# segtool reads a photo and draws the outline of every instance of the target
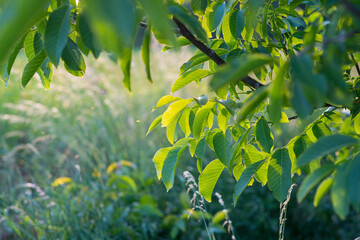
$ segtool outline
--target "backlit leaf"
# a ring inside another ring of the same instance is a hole
[[[222,172],[225,167],[223,163],[220,160],[216,159],[208,164],[202,172],[200,176],[199,177],[199,191],[202,196],[209,202],[211,202],[211,197],[215,186]]]

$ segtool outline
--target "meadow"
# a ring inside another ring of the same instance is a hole
[[[104,54],[96,61],[91,57],[87,57],[87,70],[84,78],[71,77],[61,66],[55,71],[50,90],[44,91],[38,78],[33,79],[24,90],[19,81],[25,61],[24,56],[17,59],[8,87],[0,86],[0,239],[233,239],[276,239],[278,235],[279,206],[266,188],[256,187],[247,189],[235,208],[231,205],[232,191],[236,182],[229,176],[220,180],[211,204],[205,202],[196,189],[197,176],[193,170],[197,163],[187,153],[181,160],[185,165],[179,164],[180,173],[172,190],[167,193],[163,183],[157,180],[152,158],[157,149],[168,145],[164,129],[158,128],[146,137],[147,129],[159,110],[151,111],[160,97],[169,93],[171,84],[178,76],[179,64],[191,56],[191,52],[176,53],[155,51],[151,61],[155,85],[147,81],[138,53],[133,62],[133,92],[129,93],[122,85],[122,75],[119,65]],[[288,209],[285,237],[289,239],[353,239],[360,231],[360,217],[353,213],[343,222],[333,213],[329,198],[318,208],[313,207],[311,198],[298,205],[293,197]],[[195,83],[178,94],[183,96],[200,95],[206,84],[197,89]],[[300,217],[307,221],[297,222]],[[209,161],[215,156],[207,156]]]

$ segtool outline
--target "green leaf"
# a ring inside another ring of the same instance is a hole
[[[349,166],[347,174],[347,187],[348,197],[350,202],[356,211],[360,211],[360,193],[359,189],[360,175],[360,154],[356,154],[358,155],[349,163]]]
[[[45,46],[45,50],[49,58],[54,64],[57,68],[63,50],[67,43],[68,35],[70,31],[70,5],[65,5],[54,10],[50,15],[47,23],[44,36]]]
[[[279,121],[281,117],[281,110],[283,103],[283,99],[285,95],[284,85],[285,81],[285,75],[287,72],[289,67],[289,63],[287,62],[282,65],[277,73],[275,78],[271,85],[269,92],[270,104],[268,108],[268,110],[271,121],[275,122],[279,122]]]
[[[233,9],[227,13],[224,19],[222,26],[222,30],[225,42],[229,45],[234,45],[235,41],[240,37],[245,25],[245,20],[244,16],[243,11],[237,9]]]
[[[195,16],[189,14],[187,10],[183,7],[173,2],[169,4],[169,11],[173,16],[190,29],[199,39],[200,40],[204,42],[208,42],[209,40],[205,31],[202,27],[198,20],[197,20]]]
[[[179,122],[179,124],[182,130],[185,134],[185,137],[187,137],[191,134],[191,130],[189,120],[190,115],[191,111],[191,109],[189,108],[185,108],[183,112],[180,117]]]
[[[9,54],[13,49],[14,45],[20,39],[44,16],[43,13],[44,8],[48,2],[47,0],[34,0],[30,1],[18,0],[12,0],[10,1],[2,1],[1,5],[0,22],[0,37],[1,41],[0,50],[0,63],[4,63]]]
[[[262,160],[254,163],[245,168],[245,169],[242,173],[235,187],[234,195],[233,196],[234,206],[235,206],[238,199],[241,194],[249,183],[253,176],[259,168],[262,163],[264,163],[264,160]]]
[[[335,213],[344,221],[349,211],[349,193],[347,187],[348,183],[347,179],[348,171],[350,165],[349,162],[347,162],[338,167],[337,171],[334,176],[333,181],[333,183],[331,187],[331,198]],[[355,190],[358,191],[358,188]]]
[[[166,130],[166,134],[168,141],[172,144],[174,144],[174,141],[177,140],[177,136],[176,134],[178,121],[179,119],[179,115],[176,116],[178,117],[173,120],[175,121],[173,121],[167,126]]]
[[[171,104],[168,108],[164,113],[162,119],[162,124],[163,126],[167,126],[176,119],[177,119],[178,116],[183,109],[192,102],[193,102],[193,99],[181,99],[183,100],[179,100]]]
[[[214,150],[216,154],[219,159],[225,166],[229,168],[229,163],[231,156],[230,157],[231,141],[231,133],[229,129],[228,128],[224,136],[223,132],[218,132],[213,136],[213,140]]]
[[[205,127],[206,123],[206,121],[212,108],[215,106],[216,102],[208,102],[208,103],[199,109],[196,114],[195,117],[192,130],[195,139],[198,139],[200,136]]]
[[[201,159],[205,158],[204,157],[206,146],[206,136],[205,136],[201,138],[198,142],[196,146],[195,153],[196,158]]]
[[[243,105],[238,113],[238,120],[236,121],[240,122],[246,119],[247,116],[255,111],[266,98],[268,94],[268,88],[265,86],[256,90],[245,100],[244,105]]]
[[[39,54],[41,51],[42,49],[43,51],[44,46],[43,42],[41,38],[41,33],[40,35],[39,31],[36,31],[34,37],[33,45],[34,49],[35,55]]]
[[[150,67],[150,50],[151,34],[149,26],[145,31],[144,34],[144,38],[141,50],[142,59],[145,65],[145,67],[147,78],[151,83],[152,81]]]
[[[26,35],[24,42],[24,46],[25,54],[29,62],[35,55],[34,44],[35,31],[34,30],[30,30]]]
[[[303,2],[305,1],[303,0],[293,0],[290,4],[290,8],[293,9],[294,9]]]
[[[315,194],[314,199],[314,203],[313,203],[316,208],[318,205],[318,204],[325,194],[329,191],[331,186],[333,182],[333,178],[332,177],[328,177],[323,181],[322,182],[318,187]]]
[[[166,147],[168,148],[162,148],[158,150],[155,154],[153,158],[153,162],[154,162],[157,174],[158,179],[160,180],[161,178],[161,174],[163,166],[165,159],[166,158],[168,154],[171,149],[171,147]]]
[[[96,41],[93,30],[91,28],[87,13],[82,12],[84,13],[80,13],[77,17],[77,28],[83,42],[86,48],[90,49],[93,54],[95,58],[98,58],[100,54],[101,50]]]
[[[279,149],[271,156],[270,163],[268,169],[268,184],[269,188],[273,193],[274,197],[281,203],[287,198],[288,191],[291,186],[291,161],[289,157],[288,150],[286,149]]]
[[[173,95],[167,95],[162,97],[161,97],[156,106],[156,108],[162,107],[163,106],[169,103],[175,102],[176,101],[181,100],[181,98],[172,96]]]
[[[123,49],[122,52],[120,59],[120,63],[122,71],[124,76],[123,81],[124,87],[130,91],[131,91],[131,86],[130,82],[131,70],[132,50],[131,48],[125,48],[127,49]]]
[[[198,69],[194,69],[183,74],[176,80],[171,89],[171,93],[173,93],[180,89],[184,87],[188,84],[194,81],[197,81],[203,78],[212,74],[214,74],[213,73],[207,70]]]
[[[136,8],[135,2],[131,0],[123,0],[119,1],[115,0],[109,0],[105,1],[99,0],[86,0],[87,11],[89,9],[89,18],[91,21],[91,26],[99,40],[106,49],[113,52],[120,57],[125,54],[124,59],[128,59],[129,53],[129,49],[133,47],[136,32],[139,26],[142,16]],[[127,62],[122,65],[127,65],[128,60],[125,61]],[[125,86],[129,85],[126,81]]]
[[[306,131],[307,134],[311,140],[311,141],[315,142],[322,137],[326,136],[331,134],[331,130],[330,129],[324,122],[320,121],[319,121],[315,123],[314,124],[310,129]]]
[[[209,202],[211,202],[211,197],[215,186],[222,172],[225,167],[223,163],[220,160],[216,159],[208,164],[202,172],[200,176],[199,177],[199,191],[202,196]]]
[[[226,130],[228,125],[229,120],[231,115],[229,111],[224,106],[220,105],[218,105],[218,109],[219,111],[217,121],[218,119],[218,125],[221,130],[225,133]]]
[[[198,15],[204,15],[206,9],[208,4],[208,0],[191,0],[191,7],[194,13]]]
[[[257,53],[259,54],[243,55],[235,59],[227,64],[216,72],[210,82],[211,88],[215,90],[218,89],[227,84],[236,82],[246,77],[251,72],[267,64],[274,62],[274,60],[271,56],[263,54]]]
[[[167,192],[173,186],[176,167],[179,159],[186,147],[188,146],[190,139],[181,139],[174,145],[168,153],[164,161],[161,174],[162,175],[162,179],[167,189]]]
[[[52,64],[51,62],[47,57],[41,66],[38,70],[37,72],[41,79],[42,84],[45,89],[50,89],[50,85],[52,78],[53,75]]]
[[[290,63],[291,67],[291,71],[290,71],[293,81],[300,83],[296,88],[300,87],[302,92],[309,103],[316,107],[322,107],[324,103],[324,97],[327,91],[327,86],[326,79],[321,75],[313,73],[314,69],[313,62],[311,58],[307,55],[298,56],[292,57]],[[298,95],[298,98],[303,96]],[[296,100],[299,101],[299,99]]]
[[[43,51],[30,60],[30,62],[26,64],[25,68],[24,69],[23,74],[21,80],[23,88],[24,87],[27,85],[30,80],[34,75],[41,65],[42,65],[46,58],[46,54],[44,50]]]
[[[302,166],[306,164],[311,162],[313,160],[324,156],[328,154],[339,150],[342,148],[357,144],[359,141],[356,139],[350,136],[337,134],[333,134],[335,135],[332,135],[320,138],[317,142],[313,144],[303,152],[300,156],[297,161],[297,166]]]
[[[166,8],[162,0],[151,0],[153,1],[145,0],[139,0],[144,9],[145,13],[146,14],[148,18],[148,22],[149,22],[160,43],[169,43],[170,45],[174,45],[175,41],[174,33],[172,30],[171,26],[166,9]]]
[[[160,124],[162,119],[162,115],[161,115],[157,117],[151,124],[148,130],[146,135],[148,135],[154,128]]]
[[[255,137],[261,148],[266,152],[270,153],[273,147],[274,141],[273,142],[273,137],[270,131],[267,120],[264,117],[260,117],[255,124]]]
[[[85,73],[86,69],[86,66],[85,61],[80,50],[76,44],[77,43],[73,42],[70,38],[68,38],[67,43],[62,53],[61,59],[62,57],[62,59],[70,70],[75,71],[80,71]]]
[[[206,54],[202,52],[198,52],[185,63],[180,67],[180,74],[181,74],[194,67],[206,62],[207,61],[211,60],[210,59]],[[218,49],[214,49],[215,53],[220,56],[227,54],[229,51],[225,49],[219,48]]]
[[[302,183],[298,191],[297,196],[297,201],[300,202],[304,199],[311,189],[323,179],[331,173],[335,168],[335,166],[333,165],[328,164],[321,167],[317,169],[305,178]]]
[[[225,2],[221,2],[217,1],[218,2],[213,2],[209,8],[208,7],[207,12],[206,14],[208,27],[211,32],[215,30],[221,22],[225,13]]]
[[[247,144],[244,153],[242,157],[244,162],[246,166],[248,166],[256,162],[258,162],[264,159],[265,158],[253,145]],[[266,161],[265,163],[261,165],[258,170],[256,174],[255,172],[255,177],[257,181],[261,182],[263,186],[266,184],[267,180],[268,165]],[[246,133],[249,131],[248,129]]]
[[[288,2],[288,0],[279,0],[279,6],[287,6]]]
[[[23,47],[24,43],[25,36],[19,40],[11,51],[6,63],[0,65],[1,71],[0,69],[1,77],[5,82],[5,87],[7,84],[11,71],[13,65],[18,54],[22,47]]]

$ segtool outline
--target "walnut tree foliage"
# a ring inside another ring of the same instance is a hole
[[[193,44],[197,49],[196,53],[181,66],[179,79],[174,80],[170,95],[162,96],[155,108],[166,106],[166,110],[151,123],[149,132],[159,125],[166,128],[166,136],[171,146],[159,149],[153,159],[158,176],[169,190],[174,184],[176,168],[185,149],[197,160],[200,193],[210,202],[213,190],[221,174],[225,171],[232,175],[237,182],[233,193],[234,205],[245,188],[256,180],[269,189],[281,204],[285,201],[296,175],[306,176],[297,190],[297,199],[300,203],[312,189],[316,189],[313,203],[316,207],[324,195],[330,194],[334,210],[340,218],[345,219],[350,209],[360,212],[360,113],[360,2],[356,0],[316,0],[312,1],[296,0],[193,0],[189,1],[159,0],[3,0],[0,4],[0,69],[1,77],[7,85],[13,64],[20,50],[24,49],[28,62],[24,68],[21,83],[24,88],[35,74],[39,75],[44,88],[50,88],[53,71],[62,62],[69,73],[75,76],[83,76],[86,66],[83,55],[91,54],[96,58],[103,52],[107,52],[119,59],[125,87],[131,91],[131,61],[135,38],[139,29],[145,29],[141,51],[148,80],[152,82],[150,64],[151,41],[155,39],[164,46],[163,51]],[[208,95],[194,96],[184,99],[173,94],[179,90],[200,83],[209,85]],[[294,121],[303,123],[303,131],[285,143],[275,138],[282,134],[272,134],[286,127],[294,127]],[[205,164],[204,157],[211,150],[218,157]]]

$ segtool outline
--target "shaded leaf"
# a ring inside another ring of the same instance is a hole
[[[33,58],[31,59],[29,63],[27,63],[24,69],[21,80],[22,86],[25,87],[36,72],[46,59],[46,55],[45,51],[43,51],[37,55]]]
[[[260,117],[255,124],[255,137],[261,148],[266,152],[270,153],[273,147],[274,141],[273,142],[273,137],[270,131],[267,120],[264,117]]]
[[[45,50],[49,58],[54,64],[57,68],[63,49],[66,47],[68,35],[70,31],[70,5],[65,5],[54,10],[50,15],[47,23],[44,36],[45,46]]]
[[[62,53],[61,59],[62,57],[62,59],[70,70],[75,71],[80,71],[85,72],[86,70],[86,66],[85,61],[80,50],[76,44],[77,43],[73,42],[70,38],[68,38],[67,43]]]
[[[249,73],[265,65],[274,62],[274,59],[268,55],[262,54],[250,54],[248,55],[243,55],[237,58],[227,64],[214,74],[214,75],[210,82],[210,86],[215,90],[229,83],[233,83],[241,79],[246,77]]]
[[[256,172],[260,166],[264,161],[265,160],[263,160],[254,163],[245,168],[245,169],[242,173],[235,187],[235,189],[233,197],[234,205],[236,205],[236,203],[239,197],[243,191],[249,183],[253,176]]]
[[[305,178],[302,183],[299,189],[297,194],[297,198],[298,202],[301,202],[306,196],[311,189],[323,179],[331,173],[335,168],[335,166],[333,165],[325,165],[317,169]]]
[[[291,186],[291,161],[289,157],[288,150],[286,149],[279,149],[271,156],[270,163],[268,169],[268,184],[269,188],[273,193],[274,197],[281,203],[287,198],[288,191]]]
[[[357,144],[358,140],[350,136],[337,134],[332,135],[323,137],[313,144],[303,152],[300,156],[297,161],[297,166],[302,166],[306,164],[311,162],[311,161],[324,156],[328,154],[339,150],[342,148]]]
[[[186,147],[188,146],[190,139],[181,139],[174,145],[168,153],[164,161],[161,173],[162,179],[167,189],[167,192],[173,186],[176,167],[179,159]]]

